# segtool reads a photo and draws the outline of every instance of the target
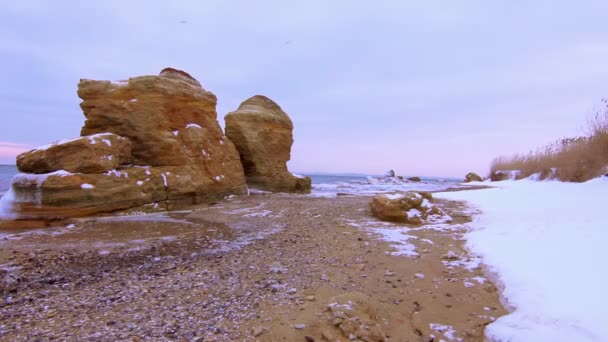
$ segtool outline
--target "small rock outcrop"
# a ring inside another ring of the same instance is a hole
[[[433,204],[433,199],[431,193],[427,192],[419,192],[410,191],[400,193],[380,194],[375,196],[370,203],[370,207],[373,215],[382,220],[386,221],[404,223],[418,225],[430,219],[444,216],[443,212]]]
[[[293,175],[289,172],[286,163],[291,159],[291,147],[293,143],[293,125],[291,120],[278,104],[264,96],[256,95],[243,102],[236,111],[227,114],[225,118],[226,126],[226,135],[235,145],[239,153],[248,185],[253,188],[261,190],[277,192],[288,192],[309,193],[311,188],[311,178]]]
[[[169,209],[179,206],[217,200],[227,195],[246,193],[247,189],[239,154],[230,140],[226,139],[217,120],[215,95],[203,89],[199,82],[183,71],[167,68],[157,76],[142,76],[119,82],[83,80],[78,84],[78,95],[83,101],[80,105],[86,118],[80,137],[21,154],[18,158],[19,169],[23,172],[15,177],[12,184],[13,210],[21,217],[45,218],[78,216],[142,206],[148,204]]]
[[[413,182],[421,182],[421,178],[417,176],[413,176],[415,177],[408,177],[407,180]]]
[[[469,172],[469,173],[465,175],[465,178],[464,182],[471,182],[476,181],[474,182],[479,182],[483,181],[483,178],[475,173],[471,172]]]
[[[519,170],[499,170],[492,172],[490,175],[490,180],[494,182],[495,181],[513,180],[517,180],[522,179],[522,172]]]
[[[61,170],[76,173],[100,173],[108,171],[130,162],[131,154],[131,141],[125,138],[111,133],[103,133],[60,141],[50,145],[43,146],[17,156],[17,167],[22,172],[39,174],[55,172]]]

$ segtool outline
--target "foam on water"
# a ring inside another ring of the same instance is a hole
[[[14,199],[15,199],[14,193],[12,188],[10,188],[0,199],[0,219],[13,219],[17,217],[14,213],[12,208]]]
[[[310,176],[312,179],[312,191],[311,196],[318,197],[334,197],[339,193],[355,195],[374,195],[378,193],[382,193],[398,191],[408,191],[412,190],[423,191],[436,191],[456,187],[466,187],[461,180],[457,179],[423,178],[420,182],[414,182],[394,177],[369,176],[361,175],[332,175],[316,174]]]

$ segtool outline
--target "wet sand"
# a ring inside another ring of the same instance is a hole
[[[443,201],[437,204],[453,218],[450,224],[439,223],[418,227],[381,223],[372,217],[368,207],[369,197],[340,196],[336,198],[314,198],[306,196],[275,194],[233,198],[217,204],[180,212],[147,214],[132,212],[126,215],[73,220],[54,224],[62,226],[41,229],[0,237],[0,340],[15,341],[58,340],[89,341],[309,341],[340,340],[436,341],[443,340],[483,341],[483,327],[507,312],[500,304],[496,288],[486,277],[475,258],[467,254],[462,236],[470,219],[468,209],[459,203]],[[381,239],[382,235],[401,238],[403,245],[391,244]]]

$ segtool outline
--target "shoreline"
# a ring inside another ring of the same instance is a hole
[[[306,335],[317,341],[346,334],[343,324],[335,326],[335,313],[326,308],[340,298],[358,301],[367,309],[351,314],[359,318],[359,326],[377,326],[389,341],[427,341],[432,337],[483,341],[483,327],[507,312],[501,305],[496,288],[485,276],[481,267],[464,267],[474,263],[463,245],[464,223],[470,221],[466,208],[459,202],[438,201],[438,205],[454,218],[455,223],[408,228],[404,225],[383,223],[381,228],[408,235],[407,242],[414,244],[416,256],[390,255],[396,247],[379,238],[368,207],[370,196],[327,198],[274,194],[240,197],[172,216],[166,221],[106,221],[102,218],[76,220],[74,229],[55,235],[33,235],[4,245],[0,254],[3,279],[0,325],[0,337],[15,340],[38,338],[117,340],[157,339],[273,341],[305,340]],[[114,226],[104,237],[93,235]],[[115,244],[99,244],[104,239]],[[32,252],[33,245],[43,248]]]

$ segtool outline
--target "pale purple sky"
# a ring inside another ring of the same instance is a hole
[[[4,70],[0,90],[0,163],[14,163],[14,155],[24,149],[78,135],[84,120],[75,88],[80,78],[118,80],[140,75],[156,74],[167,65],[185,70],[218,96],[218,119],[223,125],[223,116],[253,94],[263,94],[275,100],[291,117],[295,125],[291,170],[303,173],[313,171],[379,173],[391,168],[404,175],[462,176],[470,170],[486,174],[491,159],[498,155],[526,151],[565,136],[581,135],[585,122],[601,98],[608,95],[608,1],[226,1],[34,1],[23,0],[0,2],[0,56]]]

